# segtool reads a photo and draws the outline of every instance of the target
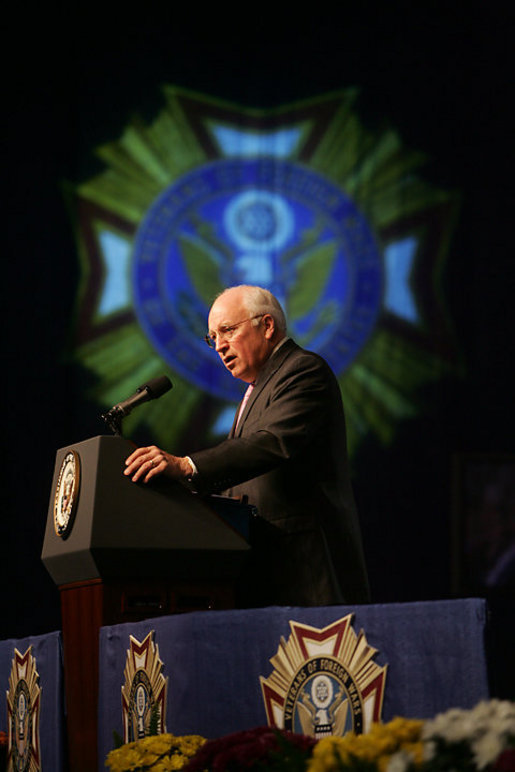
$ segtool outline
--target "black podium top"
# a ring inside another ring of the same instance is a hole
[[[121,437],[99,436],[62,449],[57,452],[42,555],[43,562],[57,585],[97,578],[125,578],[220,579],[236,575],[249,548],[245,537],[253,508],[223,497],[201,497],[191,492],[183,484],[162,478],[148,484],[134,483],[123,474],[125,458],[134,450],[133,445]],[[80,472],[75,495],[76,510],[66,532],[60,535],[56,514],[56,496],[64,460],[71,451],[78,462]]]

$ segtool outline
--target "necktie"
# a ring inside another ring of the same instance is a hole
[[[250,383],[245,393],[238,413],[238,417],[236,423],[235,430],[238,426],[239,422],[244,410],[247,403],[254,388],[254,383]]]

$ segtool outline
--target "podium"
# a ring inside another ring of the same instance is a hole
[[[57,451],[42,554],[42,561],[60,590],[70,764],[72,772],[89,772],[97,768],[98,641],[100,627],[178,612],[209,609],[230,609],[234,607],[234,584],[250,549],[247,539],[253,508],[226,497],[199,497],[180,483],[160,478],[148,484],[133,483],[123,472],[126,457],[135,449],[131,442],[115,436],[99,436]]]

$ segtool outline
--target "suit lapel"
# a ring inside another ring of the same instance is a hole
[[[236,414],[235,419],[233,426],[234,436],[240,436],[244,424],[251,408],[253,404],[258,390],[257,386],[255,386],[250,396],[238,422],[238,418],[239,408]]]
[[[263,390],[270,379],[277,371],[288,356],[297,346],[291,338],[285,342],[275,354],[273,354],[265,364],[256,381],[255,386],[242,414],[236,428],[237,417],[239,412],[239,407],[238,407],[229,437],[240,437],[243,427],[255,401]]]
[[[235,435],[235,431],[239,412],[242,399],[239,404],[235,413],[232,426],[228,436],[229,439],[234,437]]]

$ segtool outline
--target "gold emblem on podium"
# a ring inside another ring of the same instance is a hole
[[[19,772],[37,772],[41,769],[39,733],[39,723],[41,692],[35,658],[31,655],[31,645],[23,655],[15,648],[9,680],[9,689],[7,693],[8,733],[8,760],[7,769]]]
[[[70,450],[66,454],[62,462],[60,469],[54,497],[54,526],[56,534],[64,539],[68,536],[71,531],[78,503],[80,480],[80,457],[76,451]]]
[[[330,735],[342,736],[351,730],[358,734],[369,731],[372,723],[380,721],[385,684],[387,665],[379,666],[372,660],[378,651],[369,645],[362,629],[358,636],[351,626],[352,613],[324,628],[319,629],[290,620],[291,634],[287,642],[282,637],[275,656],[269,660],[275,669],[268,678],[260,677],[268,725],[318,738]]]
[[[168,680],[162,675],[163,663],[160,659],[158,646],[154,644],[154,631],[151,631],[141,643],[131,635],[124,673],[125,682],[122,688],[122,708],[124,732],[124,742],[131,742],[142,738],[150,734],[152,721],[156,722],[152,732],[159,734],[166,732],[166,700]]]

